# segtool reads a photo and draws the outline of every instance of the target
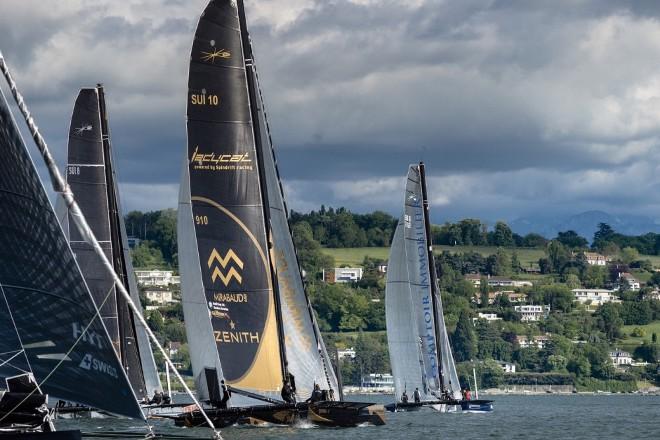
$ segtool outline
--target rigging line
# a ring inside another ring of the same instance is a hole
[[[29,360],[25,351],[24,345],[14,319],[4,287],[6,287],[2,284],[0,284],[0,290],[2,293],[13,326],[19,343],[21,347],[21,352],[24,353],[26,362],[31,373],[32,372],[32,368]]]
[[[8,84],[13,96],[48,169],[53,190],[60,194],[71,212],[79,232],[88,242],[100,258],[109,274],[113,277],[114,281],[120,292],[145,329],[149,337],[159,350],[174,372],[186,392],[198,408],[213,432],[214,439],[222,439],[220,432],[216,429],[213,423],[178,371],[175,367],[165,350],[151,330],[123,284],[121,279],[116,273],[88,224],[70,189],[64,180],[45,140],[42,136],[28,109],[23,97],[19,91],[6,63],[3,55],[0,50],[0,68]]]
[[[49,373],[37,386],[37,388],[28,393],[25,398],[21,401],[13,408],[6,413],[0,420],[1,422],[17,409],[33,395],[37,391],[41,391],[41,387],[52,375],[67,358],[70,353],[74,350],[77,345],[87,334],[88,329],[100,314],[100,309],[104,306],[112,291],[114,286],[112,286],[109,290],[100,306],[95,308],[95,312],[86,326],[70,348]],[[3,288],[3,294],[5,297],[5,301],[7,301]],[[26,359],[29,361],[26,353]],[[7,304],[9,309],[9,304],[7,302]],[[18,330],[16,328],[17,333],[18,335]],[[19,340],[20,342],[20,335]]]
[[[0,367],[1,367],[7,364],[12,360],[18,356],[22,353],[24,353],[24,349],[17,351],[13,356],[12,356],[8,359],[0,363]],[[20,370],[20,371],[24,371],[23,370],[10,364],[13,368],[16,368]]]

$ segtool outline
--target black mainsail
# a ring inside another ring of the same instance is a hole
[[[260,94],[242,1],[216,0],[210,2],[201,17],[196,32],[190,61],[188,104],[188,156],[184,166],[180,196],[178,229],[179,255],[184,311],[194,373],[200,395],[211,398],[217,391],[216,384],[220,378],[235,387],[267,396],[278,395],[287,372],[293,374],[300,395],[311,394],[314,382],[339,394],[337,383],[305,292],[287,220],[287,214]]]
[[[0,350],[3,354],[2,374],[32,372],[43,391],[57,397],[134,418],[144,418],[115,350],[82,275],[8,108],[4,95],[0,94],[0,244]],[[8,362],[7,352],[15,353],[14,358]]]
[[[139,297],[131,263],[119,200],[117,184],[113,163],[104,91],[102,85],[95,88],[82,88],[77,97],[71,121],[68,150],[67,182],[75,195],[81,209],[98,241],[136,303],[139,304]],[[90,244],[86,242],[75,227],[69,228],[73,221],[67,217],[64,227],[91,293],[99,307],[104,322],[135,393],[141,399],[148,396],[152,391],[162,389],[146,332],[139,322],[134,317],[127,303],[121,295],[117,294],[113,279]]]

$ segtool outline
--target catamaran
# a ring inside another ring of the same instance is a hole
[[[407,178],[403,214],[398,224],[392,241],[388,265],[386,288],[386,323],[390,360],[394,379],[396,402],[387,406],[388,410],[412,410],[427,406],[443,412],[459,408],[469,408],[473,410],[478,406],[492,409],[492,401],[464,401],[445,323],[441,298],[438,287],[430,232],[429,209],[424,163],[409,166]]]
[[[91,228],[130,294],[135,304],[140,305],[139,295],[130,255],[120,203],[114,166],[104,87],[99,84],[97,87],[81,89],[76,100],[70,125],[68,148],[68,161],[65,174],[68,185],[76,196],[79,205]],[[58,203],[57,210],[65,233],[97,306],[114,347],[136,395],[140,401],[147,401],[150,395],[162,390],[153,354],[145,328],[134,316],[123,297],[116,292],[113,277],[104,269],[103,264],[90,244],[83,239],[77,228],[71,227],[70,214],[62,203]]]
[[[231,425],[242,418],[280,424],[292,424],[302,416],[316,423],[333,426],[353,426],[361,422],[383,423],[382,406],[341,401],[341,392],[305,290],[288,223],[287,212],[263,104],[242,0],[212,0],[199,20],[192,48],[189,74],[187,108],[188,151],[183,168],[178,215],[178,244],[183,307],[197,393],[216,407],[214,423],[221,425]],[[176,423],[190,425],[204,422],[192,413],[180,416]],[[315,390],[324,398],[305,403]],[[234,394],[227,402],[228,389]]]

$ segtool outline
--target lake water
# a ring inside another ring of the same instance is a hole
[[[225,440],[289,439],[296,440],[365,440],[410,439],[438,440],[443,439],[615,439],[660,439],[660,396],[622,395],[542,395],[538,396],[495,396],[495,412],[479,414],[440,414],[429,409],[407,413],[386,413],[387,425],[340,429],[309,427],[235,427],[221,430]],[[101,419],[58,420],[58,429],[77,428],[87,432],[97,430],[115,430],[144,431],[144,425],[134,421],[108,418]],[[209,438],[209,429],[191,429],[174,427],[173,422],[155,419],[152,423],[158,433],[189,436],[193,438]],[[389,403],[392,396],[349,396],[348,400],[372,401],[382,403]]]

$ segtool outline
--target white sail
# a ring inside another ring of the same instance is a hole
[[[262,140],[260,144],[263,150],[261,154],[268,195],[274,254],[272,259],[276,269],[279,295],[282,311],[286,353],[289,371],[295,378],[298,397],[303,399],[309,397],[313,390],[314,384],[319,384],[324,389],[332,390],[337,399],[340,395],[337,379],[331,365],[318,327],[313,317],[313,312],[306,296],[299,266],[288,223],[287,210],[273,150],[268,131],[263,104],[261,103],[259,123]]]

